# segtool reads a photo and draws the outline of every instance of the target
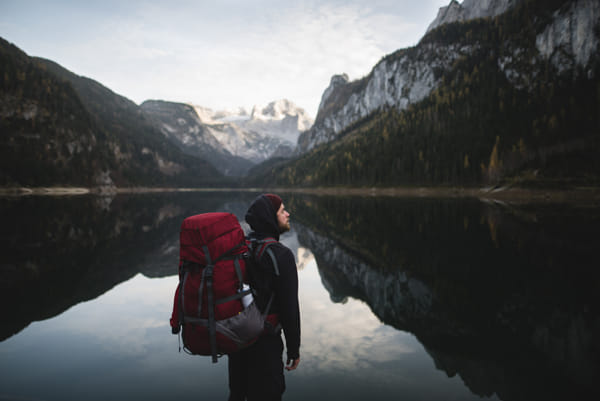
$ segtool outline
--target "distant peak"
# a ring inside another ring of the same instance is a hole
[[[349,82],[349,76],[345,73],[341,74],[333,75],[330,81],[330,87],[336,86],[340,84],[345,84]]]
[[[348,84],[349,80],[349,76],[345,73],[340,74],[332,75],[329,86],[326,89],[322,95],[320,103],[318,110],[322,110],[327,101],[327,100],[337,87]]]

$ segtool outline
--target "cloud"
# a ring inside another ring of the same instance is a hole
[[[239,80],[237,86],[247,85],[249,93],[262,94],[266,98],[255,101],[265,102],[279,96],[286,96],[315,113],[322,93],[327,86],[332,75],[345,72],[352,78],[359,78],[367,74],[379,59],[385,54],[386,50],[381,44],[384,40],[379,35],[392,35],[389,31],[403,32],[407,27],[397,23],[391,27],[381,30],[383,20],[392,25],[391,17],[387,17],[376,14],[369,15],[365,9],[355,6],[333,7],[327,4],[312,7],[300,6],[286,10],[277,16],[270,16],[268,24],[250,27],[245,41],[228,46],[227,58],[221,58],[222,54],[213,54],[210,59],[221,66],[214,71],[226,71],[227,75],[220,79]]]
[[[422,351],[422,347],[412,334],[396,330],[381,323],[365,303],[354,299],[349,299],[343,304],[332,303],[326,290],[324,289],[315,259],[307,255],[311,252],[306,248],[302,248],[298,252],[303,254],[303,268],[299,273],[300,286],[299,293],[301,308],[303,345],[302,350],[304,369],[313,375],[326,374],[333,371],[344,372],[345,375],[365,377],[364,372],[378,372],[369,375],[380,383],[397,381],[397,372],[387,372],[375,366],[404,359]]]
[[[50,7],[42,3],[26,13],[27,3],[14,3],[10,15],[0,18],[2,26],[19,19],[29,22],[11,30],[17,37],[24,37],[33,53],[56,61],[78,74],[90,77],[138,103],[150,98],[194,103],[215,109],[266,103],[284,96],[302,107],[314,116],[322,95],[332,75],[346,72],[353,80],[366,75],[383,56],[397,49],[415,44],[435,15],[426,15],[423,22],[415,20],[415,14],[419,7],[432,7],[432,3],[446,3],[442,0],[425,0],[417,6],[413,2],[376,0],[371,2],[330,0],[326,1],[275,2],[267,0],[252,2],[228,1],[179,1],[168,3],[147,0],[130,2],[88,3],[56,2]],[[36,29],[48,31],[44,35]]]
[[[168,334],[170,330],[168,326],[175,290],[178,282],[177,276],[158,279],[149,279],[139,274],[129,280],[122,282],[106,293],[95,299],[77,304],[55,318],[33,323],[36,327],[27,331],[32,335],[42,337],[51,342],[71,336],[88,339],[89,343],[102,348],[102,352],[113,355],[143,356],[154,344],[157,340],[165,342],[164,337],[156,338],[152,333],[157,330]],[[165,338],[170,339],[169,334]]]

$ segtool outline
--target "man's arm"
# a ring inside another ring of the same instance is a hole
[[[285,369],[292,370],[298,366],[300,360],[299,356],[300,340],[300,315],[298,297],[298,275],[294,257],[291,251],[287,248],[282,246],[278,250],[277,254],[280,273],[277,289],[280,309],[280,321],[284,332],[286,344],[288,365]]]

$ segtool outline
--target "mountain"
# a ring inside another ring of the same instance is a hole
[[[58,185],[95,187],[154,186],[193,186],[210,185],[219,180],[220,173],[206,161],[186,155],[169,142],[150,122],[137,105],[91,79],[79,76],[48,60],[30,57],[15,46],[0,38],[0,97],[1,165],[0,186],[54,186]]]
[[[426,34],[416,46],[399,50],[385,57],[362,79],[349,81],[347,75],[335,75],[323,94],[314,125],[299,137],[296,157],[293,161],[255,170],[255,181],[278,185],[362,185],[447,184],[475,185],[506,182],[585,185],[600,182],[600,163],[596,156],[600,147],[599,93],[600,59],[598,55],[600,2],[585,0],[559,1],[524,0],[465,1],[461,5],[453,0],[448,7],[442,9]]]
[[[428,32],[444,24],[460,21],[461,22],[478,18],[493,17],[501,14],[514,7],[520,0],[464,0],[462,4],[455,0],[451,0],[450,4],[445,7],[441,7],[436,18],[428,27],[427,32]]]
[[[247,159],[254,163],[259,163],[274,156],[289,157],[295,148],[300,133],[310,128],[313,122],[312,118],[302,109],[289,100],[281,99],[270,103],[265,106],[254,106],[250,113],[241,108],[235,111],[214,111],[196,106],[197,113],[209,131],[231,154]]]
[[[167,138],[186,153],[208,160],[224,174],[232,176],[244,176],[252,166],[273,157],[290,157],[294,151],[300,132],[308,129],[312,124],[312,120],[305,111],[286,99],[270,102],[266,107],[254,106],[250,114],[243,108],[231,111],[223,110],[217,111],[201,106],[152,100],[146,101],[140,106],[146,115],[163,134]]]
[[[139,105],[147,117],[162,134],[186,153],[207,160],[223,174],[230,176],[239,176],[244,175],[253,163],[241,157],[234,155],[221,144],[212,133],[210,128],[205,125],[197,113],[197,109],[188,104],[169,102],[158,100],[148,100]]]

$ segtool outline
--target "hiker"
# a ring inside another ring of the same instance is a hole
[[[273,194],[263,194],[256,198],[248,209],[245,219],[253,231],[249,236],[259,239],[271,237],[278,241],[269,246],[270,254],[264,254],[260,261],[261,266],[271,274],[271,290],[274,295],[269,314],[277,317],[278,323],[266,330],[254,344],[238,352],[228,355],[230,401],[244,400],[255,401],[280,400],[285,389],[284,364],[282,359],[283,345],[281,334],[282,329],[285,337],[287,356],[286,370],[291,371],[296,369],[300,361],[299,353],[300,341],[300,319],[298,297],[298,275],[294,256],[290,249],[279,242],[280,234],[290,230],[289,214],[286,210],[280,197]]]

